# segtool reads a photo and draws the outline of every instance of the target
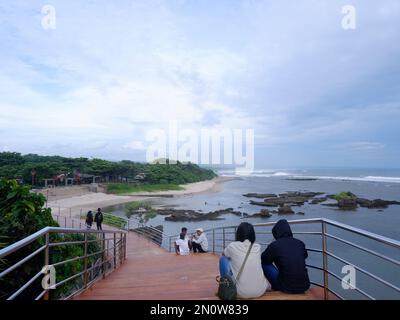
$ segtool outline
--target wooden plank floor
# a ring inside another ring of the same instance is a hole
[[[193,254],[189,256],[179,256],[168,252],[145,239],[138,236],[131,231],[127,237],[127,259],[123,264],[104,279],[100,280],[90,288],[72,299],[79,300],[177,300],[187,299],[191,300],[216,299],[215,293],[217,289],[215,278],[218,273],[218,256],[211,254]],[[318,288],[312,288],[307,293],[299,295],[290,295],[279,292],[267,292],[260,300],[284,300],[288,299],[301,300],[323,299],[322,291]]]

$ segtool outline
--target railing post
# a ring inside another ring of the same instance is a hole
[[[105,257],[106,253],[105,248],[106,250],[105,239],[105,233],[101,233],[102,237],[102,276],[104,280],[105,276],[105,264],[104,266],[105,261]]]
[[[172,236],[169,236],[169,252],[171,252],[172,244],[171,245]]]
[[[215,229],[213,229],[213,253],[215,253]]]
[[[64,223],[65,221],[64,227],[67,228],[67,218],[65,215],[64,219]]]
[[[72,210],[73,209],[69,208],[70,218],[72,218]]]
[[[87,271],[88,267],[88,256],[87,258],[88,252],[88,240],[87,233],[85,233],[84,236],[84,242],[85,240],[84,249],[84,272],[85,270],[84,277],[84,288],[86,288],[88,283],[88,275]]]
[[[126,260],[127,250],[127,233],[125,233],[124,236],[124,260]]]
[[[322,246],[323,262],[324,282],[324,299],[327,300],[329,299],[329,294],[328,287],[329,289],[328,278],[328,265],[327,246],[326,227],[326,225],[324,221],[321,222],[322,226]]]
[[[123,235],[124,234],[120,233],[119,249],[119,265],[121,265],[123,260]]]
[[[45,250],[44,265],[46,268],[48,273],[50,271],[47,267],[49,266],[49,233],[46,233],[45,238]],[[45,288],[46,292],[44,295],[44,300],[49,300],[50,298],[50,292],[48,288]]]
[[[225,249],[225,226],[223,229],[223,249]]]
[[[117,265],[116,266],[117,262],[116,251],[117,249],[116,244],[117,246],[116,239],[116,232],[114,232],[114,238],[113,253],[114,269],[116,269]]]

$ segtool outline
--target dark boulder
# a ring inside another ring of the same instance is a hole
[[[390,205],[395,204],[400,204],[400,202],[394,201],[390,201],[379,199],[374,199],[376,200],[372,200],[368,206],[368,208],[386,208]]]
[[[262,209],[260,212],[260,216],[263,217],[270,217],[273,215],[269,212],[270,211],[266,209]]]
[[[248,194],[244,194],[242,195],[246,197],[259,198],[268,198],[277,197],[277,195],[275,194],[268,193],[264,194],[260,193],[246,193]]]
[[[294,212],[290,206],[283,206],[278,208],[278,214],[283,215],[290,214],[294,214]]]
[[[277,204],[273,203],[261,202],[250,200],[250,204],[253,205],[265,206],[270,207],[274,207],[278,206]]]
[[[313,204],[313,205],[321,203],[327,201],[328,198],[327,197],[324,197],[320,198],[315,198],[309,203],[312,204]]]
[[[354,210],[356,209],[358,205],[356,199],[342,199],[338,201],[338,205],[339,209],[344,210]]]

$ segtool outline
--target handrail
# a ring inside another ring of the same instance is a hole
[[[94,230],[54,227],[46,227],[29,236],[0,250],[0,259],[4,259],[9,255],[16,252],[37,240],[45,237],[45,244],[40,247],[20,260],[14,263],[0,273],[0,279],[12,272],[39,253],[44,251],[45,255],[43,268],[32,277],[14,292],[9,295],[7,299],[11,300],[17,297],[36,281],[39,278],[48,272],[49,267],[55,267],[78,260],[84,260],[84,270],[74,274],[52,286],[52,290],[63,284],[79,277],[83,277],[82,286],[87,289],[88,284],[92,283],[105,276],[109,269],[105,264],[110,264],[114,269],[126,259],[126,231],[118,230]],[[67,257],[63,260],[50,264],[49,247],[64,246],[65,245],[85,245],[84,256],[72,257]],[[84,241],[78,241],[50,242],[50,234],[77,234],[84,235]],[[101,250],[94,253],[87,250],[87,244],[94,242],[101,242]],[[91,267],[88,266],[88,258],[97,255],[101,255],[102,262]],[[101,274],[88,282],[88,274],[96,268],[101,268]],[[49,296],[50,288],[45,288],[34,300],[43,298],[48,300]],[[82,287],[68,295],[71,296],[82,290]],[[96,236],[95,240],[88,239],[88,234]],[[107,234],[112,234],[113,237],[106,237]],[[109,241],[112,241],[113,245],[109,247]]]
[[[38,231],[25,238],[18,241],[0,250],[0,258],[4,258],[5,256],[10,254],[14,252],[31,243],[41,237],[49,233],[65,233],[69,234],[74,233],[82,233],[95,234],[93,233],[101,234],[105,233],[112,234],[116,232],[120,233],[123,231],[101,230],[97,230],[75,229],[70,228],[50,227],[46,227]]]

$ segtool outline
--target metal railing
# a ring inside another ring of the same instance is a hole
[[[126,257],[126,232],[118,230],[116,231],[105,230],[103,231],[53,227],[47,227],[3,249],[0,250],[0,258],[7,263],[8,258],[16,254],[29,250],[31,244],[35,247],[34,251],[28,254],[0,272],[0,286],[3,279],[15,272],[13,278],[22,276],[17,272],[29,261],[35,261],[36,265],[40,270],[32,276],[14,292],[8,292],[4,298],[11,300],[20,297],[30,287],[35,294],[29,297],[36,300],[43,299],[47,300],[51,298],[51,293],[56,289],[67,283],[73,283],[71,291],[58,298],[67,299],[86,289],[99,279],[103,278],[110,272],[122,264]],[[59,280],[49,286],[38,286],[37,281],[46,276],[50,276],[52,267],[56,270],[61,267],[77,261],[83,261],[83,268],[63,279],[58,278]],[[83,247],[83,254],[78,256],[68,257],[62,257],[61,261],[52,262],[52,253],[58,249],[72,245]],[[95,247],[93,249],[98,251],[90,252],[89,247]],[[68,239],[68,235],[74,235],[74,239]],[[36,284],[35,291],[31,288]]]
[[[135,217],[130,217],[129,219],[125,217],[117,216],[110,214],[104,214],[116,217],[124,221],[124,225],[120,229],[128,231],[132,231],[141,236],[166,249],[165,243],[169,237],[163,231],[158,229],[143,222],[139,219]]]
[[[293,230],[293,235],[310,239],[304,239],[309,256],[317,255],[307,267],[318,273],[310,275],[311,284],[324,289],[324,299],[334,298],[345,299],[344,295],[338,291],[357,293],[356,299],[362,297],[370,299],[376,299],[377,285],[384,287],[379,290],[386,297],[400,299],[400,285],[394,281],[400,282],[400,262],[397,258],[400,254],[400,241],[395,240],[354,227],[323,218],[306,219],[287,221],[295,229],[297,225],[303,225],[303,230]],[[235,240],[236,226],[228,226],[205,230],[209,244],[209,251],[213,253],[222,253],[228,244]],[[257,240],[263,248],[273,241],[272,228],[277,222],[254,224]],[[350,281],[345,283],[352,289],[346,291],[342,286],[344,276],[335,270],[346,265],[353,267],[359,276],[363,276],[362,284],[366,288],[356,285],[352,285]],[[167,250],[171,252],[174,250],[174,242],[179,235],[169,236]],[[393,250],[391,257],[372,248],[379,245],[383,247],[379,251]],[[347,240],[337,234],[346,233],[353,239]],[[379,265],[381,270],[367,271],[368,267],[375,267]],[[389,269],[392,276],[389,280],[384,278]],[[368,256],[356,258],[362,254],[366,254]],[[348,258],[342,257],[345,252]],[[376,257],[380,261],[373,261]],[[382,263],[389,264],[384,267]],[[361,262],[365,266],[360,266]],[[309,230],[312,226],[314,229]]]

